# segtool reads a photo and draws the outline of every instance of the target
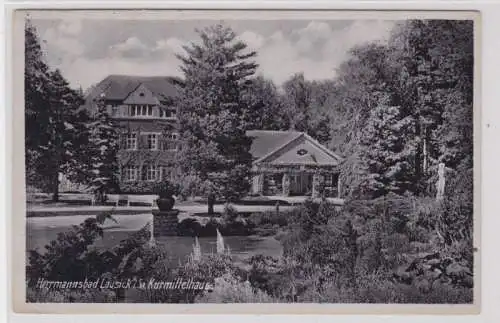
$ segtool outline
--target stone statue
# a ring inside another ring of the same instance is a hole
[[[201,259],[201,248],[197,237],[195,237],[195,243],[193,244],[193,248],[192,259],[195,261],[200,261]]]
[[[444,196],[445,186],[445,164],[443,163],[439,163],[438,168],[438,180],[436,184],[437,191],[436,194],[436,200],[442,200]]]
[[[149,245],[150,247],[154,247],[156,244],[156,242],[154,236],[154,222],[152,221],[153,222],[149,222],[150,237],[149,241]]]
[[[221,234],[217,228],[216,230],[217,236],[216,245],[216,249],[218,254],[224,254],[225,248],[223,236]]]

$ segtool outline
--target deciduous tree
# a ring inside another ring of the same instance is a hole
[[[245,97],[248,103],[250,109],[249,120],[252,129],[267,130],[288,130],[290,127],[291,115],[287,110],[284,98],[277,88],[273,81],[260,76],[252,80]]]
[[[25,104],[26,134],[25,138],[26,152],[26,170],[28,183],[49,192],[53,193],[53,200],[57,202],[59,193],[59,174],[64,174],[73,179],[82,179],[76,175],[81,173],[83,162],[80,157],[84,155],[81,150],[86,141],[85,123],[89,120],[86,112],[79,107],[83,104],[83,97],[77,90],[73,90],[59,70],[52,71],[46,63],[37,33],[35,29],[28,20],[25,27]]]

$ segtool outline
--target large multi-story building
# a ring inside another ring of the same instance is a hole
[[[144,77],[117,75],[110,75],[94,87],[87,96],[87,101],[90,107],[96,97],[104,97],[109,113],[120,128],[120,149],[118,155],[120,171],[120,191],[125,193],[152,193],[155,185],[159,180],[172,178],[174,157],[179,147],[179,139],[176,101],[177,91],[174,77]],[[317,184],[322,182],[327,196],[340,197],[339,170],[341,158],[305,133],[293,131],[279,131],[251,130],[246,134],[253,139],[250,151],[254,157],[252,171],[252,190],[253,194],[272,195],[315,195]]]
[[[174,77],[145,77],[122,75],[110,75],[103,80],[90,90],[86,99],[89,107],[93,107],[92,102],[98,97],[103,97],[108,108],[108,112],[120,129],[120,150],[118,154],[118,159],[120,170],[120,191],[125,192],[147,193],[153,191],[155,183],[162,179],[170,178],[172,170],[172,162],[179,144],[177,120],[177,108],[174,103],[177,92]]]

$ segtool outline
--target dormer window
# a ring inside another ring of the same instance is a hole
[[[140,97],[144,97],[145,95],[145,94],[141,92],[139,95]]]

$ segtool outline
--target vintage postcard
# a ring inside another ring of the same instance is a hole
[[[235,11],[165,10],[17,10],[13,17],[14,147],[14,213],[12,217],[12,287],[14,311],[25,313],[263,313],[329,314],[336,313],[434,313],[473,314],[479,312],[479,219],[479,88],[478,76],[479,14],[475,12]]]

